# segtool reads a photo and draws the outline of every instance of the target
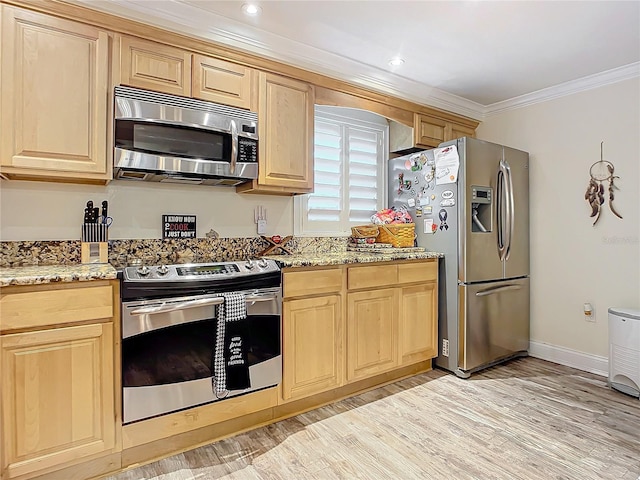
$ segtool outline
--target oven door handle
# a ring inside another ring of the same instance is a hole
[[[215,297],[213,298],[201,299],[184,301],[179,303],[169,304],[164,303],[159,306],[146,307],[133,310],[128,313],[133,316],[137,316],[149,314],[155,314],[164,313],[198,307],[223,304],[224,300],[223,297]],[[258,302],[271,301],[276,299],[276,296],[270,296],[252,295],[246,297],[246,302]]]
[[[130,315],[135,316],[150,314],[155,314],[164,313],[198,307],[223,304],[224,299],[221,297],[217,297],[213,298],[201,299],[195,300],[191,300],[174,304],[166,304],[164,303],[159,306],[147,307],[136,309],[129,312]]]

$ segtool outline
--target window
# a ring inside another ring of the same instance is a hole
[[[386,204],[384,173],[388,155],[388,123],[386,119],[376,114],[359,110],[336,107],[316,106],[314,136],[314,193],[297,197],[295,202],[296,234],[303,235],[333,235],[340,236],[349,234],[351,226],[370,223],[370,216]]]

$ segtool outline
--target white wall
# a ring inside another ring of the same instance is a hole
[[[192,214],[197,216],[197,236],[202,237],[212,228],[223,237],[249,237],[258,235],[254,219],[254,210],[257,205],[263,205],[267,211],[267,235],[287,235],[293,233],[293,197],[237,194],[234,187],[203,186],[149,183],[121,180],[112,182],[107,186],[91,186],[42,182],[10,181],[1,180],[0,185],[0,240],[78,240],[86,202],[91,199],[97,207],[104,199],[109,201],[110,214],[114,219],[110,232],[110,239],[162,238],[162,214]]]
[[[478,128],[477,137],[530,152],[531,272],[531,340],[603,357],[608,357],[607,307],[614,306],[640,309],[640,79],[637,78],[488,117]],[[605,203],[599,222],[592,227],[591,210],[584,198],[588,183],[590,166],[600,159],[600,141],[604,141],[604,159],[614,164],[620,190],[615,192],[614,206],[625,219],[616,218]],[[587,323],[583,314],[584,302],[590,302],[595,308],[595,323]]]

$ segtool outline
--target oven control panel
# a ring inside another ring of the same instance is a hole
[[[195,275],[199,276],[220,275],[225,275],[239,272],[239,267],[235,264],[209,264],[207,265],[193,265],[186,267],[177,267],[176,270],[179,276]]]
[[[209,279],[222,280],[226,278],[231,279],[279,271],[277,263],[273,260],[261,259],[257,261],[251,259],[244,262],[228,262],[193,264],[148,266],[135,266],[123,268],[123,281],[128,282],[157,282],[164,281],[179,282],[193,280],[204,280]]]

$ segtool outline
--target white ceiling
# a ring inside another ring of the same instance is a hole
[[[260,1],[261,16],[248,17],[241,11],[242,1],[174,0],[72,0],[87,6],[238,48],[404,98],[477,118],[499,111],[640,75],[640,0],[624,1],[354,1]],[[400,55],[406,61],[401,67],[390,67],[387,60]]]

